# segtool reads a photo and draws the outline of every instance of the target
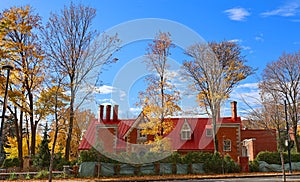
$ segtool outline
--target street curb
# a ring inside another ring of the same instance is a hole
[[[129,179],[124,179],[125,176],[107,178],[99,179],[95,179],[92,181],[96,182],[109,181],[128,182],[135,181],[137,182],[142,181],[166,181],[183,180],[187,180],[196,179],[194,180],[201,179],[215,179],[234,178],[242,178],[261,177],[266,176],[270,177],[281,176],[284,174],[280,173],[246,173],[242,174],[238,173],[233,173],[235,174],[215,175],[202,175],[181,175],[177,175],[179,176],[174,175],[156,176],[132,176],[127,178]],[[295,172],[291,174],[287,173],[286,172],[286,176],[289,176],[300,175],[300,172]]]

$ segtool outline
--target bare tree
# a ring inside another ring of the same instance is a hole
[[[217,122],[219,115],[220,106],[229,96],[235,86],[242,80],[250,75],[255,71],[250,67],[245,65],[245,58],[241,54],[241,47],[235,43],[225,41],[220,43],[212,42],[208,44],[200,43],[193,45],[186,50],[186,54],[193,58],[191,61],[184,61],[183,68],[186,75],[192,82],[191,86],[198,92],[198,99],[200,106],[205,107],[206,111],[212,118],[214,148],[215,152],[218,152],[218,143],[216,135],[217,129]]]
[[[66,142],[65,159],[69,159],[73,125],[76,97],[81,85],[85,83],[90,76],[91,70],[100,69],[100,66],[111,63],[116,61],[116,59],[111,59],[112,53],[117,50],[117,45],[119,41],[116,35],[112,37],[103,34],[100,40],[95,40],[99,34],[95,31],[91,29],[92,21],[96,14],[96,9],[81,5],[74,5],[72,2],[69,7],[65,7],[59,14],[51,14],[46,31],[43,32],[45,39],[44,43],[46,47],[48,59],[52,61],[58,68],[59,73],[67,76],[63,81],[69,88],[71,98],[70,103],[70,112]]]
[[[290,54],[284,53],[282,54],[277,61],[269,63],[263,72],[262,77],[262,81],[260,85],[261,88],[274,92],[280,96],[280,102],[282,106],[285,99],[287,103],[289,121],[292,124],[293,132],[295,140],[295,144],[297,152],[299,152],[299,145],[297,137],[297,125],[299,120],[298,109],[298,105],[300,101],[300,51]]]
[[[257,101],[255,109],[251,104],[247,103],[245,99],[243,99],[245,104],[251,109],[246,116],[246,118],[249,122],[247,127],[254,128],[262,128],[268,130],[275,129],[278,135],[277,140],[277,145],[279,149],[282,167],[283,176],[284,180],[285,178],[284,159],[283,154],[284,139],[286,139],[284,132],[285,128],[285,118],[284,105],[281,104],[282,100],[280,94],[279,94],[273,90],[269,90],[269,86],[263,84],[267,84],[264,82],[259,83],[260,97]]]

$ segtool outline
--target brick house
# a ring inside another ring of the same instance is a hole
[[[141,155],[150,149],[145,145],[138,145],[149,140],[153,140],[154,137],[150,135],[143,135],[139,126],[140,123],[148,121],[148,118],[142,112],[136,119],[118,119],[118,105],[115,105],[112,109],[110,104],[106,106],[105,119],[104,116],[104,106],[100,104],[98,119],[94,119],[88,127],[79,146],[79,150],[89,150],[93,146],[101,145],[101,148],[108,152],[114,153],[123,152],[134,152]],[[218,151],[223,155],[229,154],[235,161],[238,161],[239,157],[246,156],[252,161],[260,151],[276,151],[276,133],[263,130],[246,130],[242,129],[242,125],[241,118],[237,116],[237,102],[231,102],[231,107],[232,115],[228,117],[221,117],[217,123],[217,127]],[[214,147],[212,133],[211,119],[207,118],[194,118],[170,118],[166,121],[172,123],[173,127],[172,131],[164,137],[169,139],[173,151],[177,151],[181,153],[185,153],[193,151],[201,151],[214,152]],[[111,119],[111,110],[113,111]]]

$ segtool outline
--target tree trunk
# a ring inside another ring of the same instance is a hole
[[[214,149],[214,153],[217,153],[219,151],[218,146],[217,131],[217,124],[216,120],[217,120],[215,116],[214,117],[214,113],[212,119],[213,134]]]
[[[160,78],[161,90],[161,98],[162,96],[161,101],[161,110],[162,108],[161,117],[161,131],[160,135],[163,136],[164,130],[163,126],[164,118],[164,111],[165,113],[164,109],[165,111],[164,104],[164,86],[163,88],[164,82],[163,84],[164,79],[162,75]]]
[[[36,136],[36,128],[34,124],[32,127],[31,125],[31,131],[32,129],[31,134],[31,138],[30,151],[30,155],[33,156],[35,155],[35,150]]]
[[[286,180],[285,170],[284,163],[284,159],[282,150],[281,135],[280,131],[281,130],[277,129],[278,133],[279,143],[278,141],[279,145],[279,150],[280,154],[281,164],[283,176],[283,181],[285,182]]]
[[[67,136],[66,143],[65,154],[65,158],[68,162],[69,159],[71,147],[72,130],[73,128],[74,112],[74,107],[75,95],[73,87],[71,85],[71,93],[70,110],[70,115],[68,131]]]
[[[33,96],[29,89],[27,89],[29,98],[29,109],[30,109],[29,111],[31,128],[31,154],[32,156],[35,155],[35,151],[36,137],[36,132],[37,126],[35,122],[34,121],[34,115],[33,117],[34,107]]]
[[[53,142],[52,146],[51,155],[49,169],[49,177],[48,181],[51,182],[52,182],[52,178],[53,164],[55,153],[55,147],[57,139],[58,131],[58,124],[59,120],[58,115],[57,111],[58,113],[57,103],[58,97],[57,99],[57,94],[56,92],[55,101],[55,130]]]
[[[24,112],[20,111],[20,123],[17,117],[17,107],[14,107],[14,123],[15,127],[16,135],[18,150],[18,158],[20,162],[20,168],[23,169],[23,158],[22,137],[23,132],[22,129],[23,113]]]
[[[20,111],[20,117],[19,128],[16,130],[19,130],[19,134],[20,138],[18,144],[18,154],[21,164],[20,166],[22,170],[23,166],[23,111]]]

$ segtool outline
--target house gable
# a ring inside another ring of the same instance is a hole
[[[120,136],[124,139],[129,136],[130,136],[130,133],[133,132],[134,128],[135,129],[141,128],[138,126],[142,123],[148,122],[149,120],[145,115],[143,112],[141,112],[134,122],[133,122],[131,126],[123,136]]]

